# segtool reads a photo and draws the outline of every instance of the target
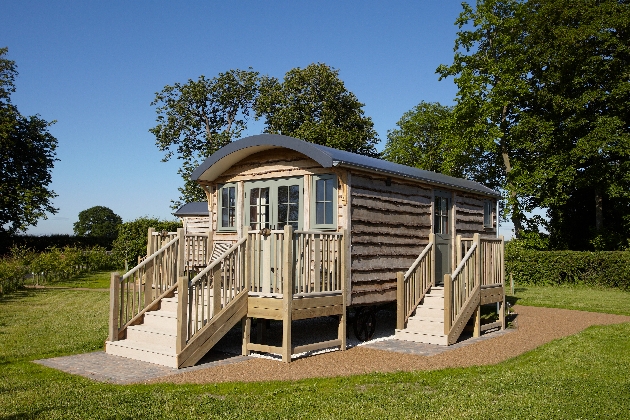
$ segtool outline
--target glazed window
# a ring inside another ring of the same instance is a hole
[[[311,199],[312,227],[316,229],[336,229],[337,207],[337,177],[334,175],[317,175],[313,177],[313,191]]]
[[[237,191],[236,184],[224,184],[219,190],[219,210],[220,208],[218,224],[218,230],[231,231],[236,230],[236,195]]]
[[[493,203],[489,200],[485,200],[484,203],[484,227],[487,228],[493,228],[493,220],[492,213]]]

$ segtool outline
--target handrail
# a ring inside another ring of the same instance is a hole
[[[463,268],[473,252],[474,252],[477,247],[477,243],[473,243],[473,244],[467,253],[454,271],[451,275],[451,278],[455,278]]]
[[[207,275],[209,271],[213,269],[225,259],[225,257],[236,249],[244,242],[247,240],[247,236],[240,239],[231,247],[227,250],[219,257],[200,272],[192,279],[189,282],[189,286],[194,286],[203,276]]]
[[[171,246],[180,239],[176,237],[161,248],[149,256],[145,258],[142,262],[130,270],[121,277],[121,281],[125,280],[136,272],[142,268],[155,258],[161,253],[165,252],[165,250]]]
[[[397,278],[397,329],[401,330],[404,329],[409,319],[434,284],[435,256],[435,235],[430,233],[429,242],[424,248],[406,273],[399,272],[396,274]]]
[[[429,251],[434,245],[434,243],[430,242],[424,249],[419,256],[414,262],[404,275],[404,279],[407,279],[415,269],[420,262]]]

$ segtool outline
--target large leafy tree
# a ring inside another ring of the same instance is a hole
[[[82,211],[78,215],[78,221],[74,223],[73,228],[75,235],[80,236],[104,237],[112,240],[116,238],[118,233],[118,227],[122,222],[122,218],[107,207],[101,206],[95,206]]]
[[[531,209],[533,204],[518,188],[522,158],[527,156],[527,139],[523,137],[519,124],[523,109],[527,106],[529,92],[526,54],[523,48],[525,14],[523,4],[516,0],[478,0],[475,9],[466,3],[462,4],[464,9],[456,21],[460,29],[455,45],[454,59],[452,65],[440,65],[437,70],[441,79],[452,76],[458,88],[455,107],[453,111],[461,141],[451,143],[448,154],[471,157],[467,175],[492,187],[501,187],[506,193],[509,209],[517,238],[523,229],[523,210]]]
[[[457,176],[463,176],[462,165],[453,162],[454,158],[461,157],[445,153],[457,139],[452,130],[453,126],[453,108],[436,103],[428,103],[423,101],[411,110],[405,113],[397,123],[398,128],[388,132],[388,138],[383,153],[383,158],[390,161],[426,170]]]
[[[51,124],[36,115],[28,117],[21,115],[16,106],[11,103],[11,95],[15,90],[14,80],[17,75],[15,62],[6,58],[9,48],[0,48],[0,234],[11,234],[21,231],[25,231],[27,227],[36,225],[38,220],[46,217],[46,213],[54,214],[57,210],[52,206],[52,199],[57,195],[48,187],[52,180],[51,173],[55,160],[56,138],[49,133],[48,129]]]
[[[283,82],[273,78],[265,78],[261,86],[261,93],[255,105],[257,116],[264,119],[266,124],[265,132],[288,135],[318,144],[371,156],[377,156],[375,146],[378,142],[378,135],[374,129],[372,119],[364,115],[363,105],[352,92],[348,91],[343,82],[339,77],[339,71],[323,63],[311,64],[305,68],[295,68],[286,73]]]
[[[626,1],[604,0],[532,0],[527,3],[528,21],[525,45],[528,51],[531,90],[534,96],[528,114],[530,127],[544,127],[537,141],[538,163],[529,168],[533,179],[540,182],[523,184],[541,205],[548,208],[551,221],[552,244],[558,247],[612,249],[630,245],[630,4]]]
[[[371,119],[364,115],[363,106],[352,92],[348,91],[338,75],[338,70],[321,63],[308,65],[305,69],[295,68],[287,73],[283,81],[267,76],[261,76],[253,70],[231,70],[211,79],[202,76],[197,80],[190,80],[185,84],[176,83],[157,93],[152,105],[156,106],[158,124],[149,131],[155,135],[159,150],[166,152],[165,161],[174,156],[183,161],[179,172],[186,183],[180,190],[180,198],[172,203],[175,209],[185,202],[202,201],[206,198],[199,185],[190,181],[190,173],[207,157],[225,145],[241,136],[252,114],[265,121],[265,132],[288,135],[319,144],[371,156],[378,154],[375,148],[378,138]]]
[[[190,80],[184,84],[177,83],[171,86],[165,86],[163,90],[157,93],[151,105],[156,106],[157,118],[157,125],[149,130],[156,138],[156,142],[160,150],[166,152],[164,161],[168,160],[174,155],[183,162],[178,172],[184,180],[185,184],[180,190],[180,199],[172,204],[175,209],[185,202],[205,200],[205,194],[197,184],[190,181],[190,173],[207,157],[239,136],[245,129],[254,102],[258,94],[259,74],[250,68],[249,70],[231,70],[210,79],[200,76],[198,80]]]

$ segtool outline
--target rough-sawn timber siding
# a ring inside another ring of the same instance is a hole
[[[491,233],[495,229],[485,229],[483,224],[484,218],[484,197],[458,192],[455,197],[455,224],[456,234],[470,239],[476,233],[484,234],[484,232]],[[494,209],[493,205],[493,221],[495,218]]]
[[[351,180],[351,232],[352,304],[367,304],[394,301],[396,297],[396,272],[408,269],[428,242],[428,238],[431,228],[431,189],[420,185],[392,180],[391,185],[387,187],[385,178],[353,173]]]

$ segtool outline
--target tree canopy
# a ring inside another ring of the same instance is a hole
[[[265,131],[269,133],[282,134],[318,144],[370,156],[377,156],[375,146],[378,142],[378,136],[374,129],[372,120],[364,115],[363,105],[352,92],[348,91],[339,76],[339,71],[322,63],[312,64],[303,69],[295,68],[286,73],[283,82],[273,78],[265,78],[261,86],[261,92],[255,105],[257,118],[264,118],[266,126]]]
[[[78,215],[78,221],[73,224],[73,228],[75,235],[82,236],[105,237],[111,239],[116,239],[118,232],[118,227],[122,222],[122,218],[113,212],[110,208],[102,206],[95,206],[82,211]]]
[[[459,27],[453,63],[437,67],[440,78],[452,77],[458,89],[450,117],[430,127],[440,132],[430,137],[425,133],[414,136],[423,140],[412,153],[404,147],[412,145],[409,133],[414,121],[429,121],[433,114],[426,104],[405,114],[399,123],[400,129],[390,132],[386,155],[390,160],[411,159],[417,162],[440,154],[432,169],[442,172],[459,171],[466,177],[503,190],[516,236],[545,226],[551,235],[549,243],[554,248],[585,249],[617,249],[630,245],[630,54],[630,6],[626,1],[604,0],[478,0],[474,8],[465,3],[456,23]],[[536,216],[524,216],[535,208],[547,209],[548,221]],[[432,147],[442,148],[438,153]]]
[[[36,225],[38,220],[46,217],[46,213],[56,213],[57,209],[52,206],[52,199],[57,195],[48,187],[52,180],[51,173],[55,161],[57,140],[47,131],[51,124],[37,115],[26,117],[20,114],[16,106],[11,103],[11,95],[15,90],[14,80],[17,75],[15,62],[6,58],[9,48],[0,48],[0,234],[11,234],[25,230],[30,226]]]
[[[261,76],[253,70],[230,70],[209,80],[202,76],[197,80],[190,80],[185,84],[176,83],[157,93],[152,105],[157,107],[157,125],[150,129],[160,150],[166,152],[165,161],[175,156],[183,161],[179,172],[186,184],[180,190],[180,197],[172,203],[174,209],[186,202],[206,200],[205,194],[198,185],[190,181],[190,173],[207,157],[230,142],[240,137],[247,128],[250,117],[265,120],[264,132],[283,134],[319,144],[372,156],[377,155],[375,144],[379,141],[372,120],[364,115],[363,106],[338,77],[338,70],[321,63],[308,65],[305,69],[296,68],[287,72],[283,81],[267,76]]]

